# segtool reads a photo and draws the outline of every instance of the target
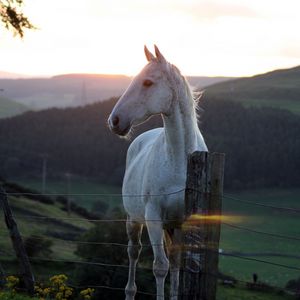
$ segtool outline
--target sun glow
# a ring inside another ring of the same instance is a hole
[[[245,221],[246,216],[234,215],[214,215],[196,214],[192,214],[185,222],[185,224],[190,225],[198,225],[206,223],[209,224],[215,224],[224,222],[235,223],[240,223],[244,221]]]
[[[33,31],[27,31],[22,41],[12,37],[10,33],[4,31],[1,40],[1,56],[7,58],[1,61],[1,69],[8,71],[33,75],[50,75],[62,73],[98,73],[135,75],[145,63],[142,46],[157,44],[168,59],[180,68],[185,75],[234,76],[250,75],[278,68],[289,67],[300,64],[300,37],[296,29],[300,27],[298,13],[300,9],[300,1],[288,0],[283,4],[279,2],[248,0],[243,1],[231,0],[198,1],[168,0],[158,1],[134,0],[122,1],[118,0],[104,1],[88,0],[82,1],[60,0],[26,0],[25,14],[40,29]]]

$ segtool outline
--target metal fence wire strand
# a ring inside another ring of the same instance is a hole
[[[115,193],[110,194],[106,193],[41,193],[19,192],[8,192],[4,194],[11,196],[45,196],[54,197],[63,196],[67,197],[84,196],[92,196],[97,197],[95,196],[108,197],[146,197],[159,197],[173,195],[179,193],[185,192],[186,190],[190,190],[195,191],[200,193],[201,191],[189,188],[190,189],[182,188],[173,192],[161,194],[130,194],[132,195],[127,194]],[[222,195],[217,195],[223,198],[251,205],[280,210],[292,212],[296,213],[300,213],[300,209],[296,208],[278,206],[274,205],[265,204],[261,202],[249,201],[250,200],[240,199],[229,194],[226,193]]]
[[[62,194],[54,193],[56,194],[24,193],[0,193],[5,195],[16,196],[20,195],[37,196],[41,195],[46,196],[90,196],[113,197],[158,197],[171,195],[184,192],[186,189],[181,189],[177,191],[165,194],[133,195],[111,194],[92,193],[90,194]],[[128,265],[112,264],[102,262],[98,262],[78,260],[73,260],[55,259],[38,257],[34,257],[29,257],[30,260],[34,261],[34,260],[47,262],[68,263],[92,265],[101,267],[114,268],[123,268],[128,269]],[[16,218],[21,218],[42,219],[40,220],[51,219],[83,221],[104,223],[113,222],[126,222],[126,219],[91,219],[71,217],[32,216],[30,215],[18,214]],[[223,251],[220,255],[224,256],[228,256],[239,259],[257,262],[287,269],[300,271],[300,267],[282,264],[264,260],[248,257],[247,254],[230,252]],[[251,205],[291,212],[300,213],[300,209],[265,204],[263,203],[240,199],[224,193],[223,198]],[[221,223],[229,227],[236,229],[248,231],[257,234],[266,235],[273,238],[277,238],[286,239],[294,241],[300,241],[300,238],[261,231],[246,227],[236,225],[222,221]],[[91,241],[68,240],[51,237],[49,238],[51,239],[68,243],[85,244],[108,246],[113,246],[128,247],[128,244]],[[100,286],[88,286],[91,287],[109,289],[113,290],[124,291],[124,288],[105,286],[98,285]],[[152,268],[138,266],[138,269],[145,271],[152,271]],[[140,291],[137,293],[152,296],[157,296],[156,294]],[[149,222],[154,222],[175,221],[177,220],[149,220]],[[0,250],[1,254],[11,257],[15,256]],[[295,292],[292,290],[286,289],[279,287],[274,287],[284,291]],[[40,235],[32,238],[36,239],[43,239],[44,235]],[[249,282],[240,280],[235,280],[246,284],[250,284]],[[148,244],[143,244],[143,246],[150,247],[154,245]],[[82,287],[73,285],[74,288],[80,288]],[[188,270],[182,270],[185,272]]]
[[[119,267],[127,269],[130,267],[124,265],[110,264],[93,262],[81,261],[75,261],[59,259],[48,259],[36,257],[29,257],[31,261],[38,260],[48,262],[68,263],[92,265],[103,267]],[[113,290],[124,291],[124,288],[110,287],[111,286],[94,285],[78,286],[70,284],[71,287],[78,288],[85,288],[89,287],[109,289]],[[237,258],[257,261],[258,262],[268,263],[277,266],[282,267],[286,267],[298,270],[300,270],[300,268],[295,268],[288,266],[269,262],[260,260],[243,257],[236,255],[228,255],[233,256]],[[284,291],[295,292],[294,290],[271,285],[271,287]],[[157,296],[157,294],[140,291],[138,293],[151,296]],[[138,269],[146,271],[152,271],[152,268],[142,267],[138,266]],[[1,250],[0,253],[6,256],[15,257],[15,256],[11,254]],[[249,284],[253,284],[252,282],[242,281],[244,280],[235,279],[235,281],[242,283]],[[206,272],[206,274],[220,278],[222,278],[220,275]],[[190,270],[180,268],[184,272],[190,272]],[[181,293],[176,296],[182,295]]]

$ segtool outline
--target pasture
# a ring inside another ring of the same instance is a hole
[[[300,189],[263,189],[261,190],[250,190],[238,192],[225,191],[223,201],[223,214],[234,217],[230,221],[230,218],[227,222],[239,227],[258,231],[292,237],[299,237],[300,219],[298,214],[254,205],[235,201],[226,196],[234,198],[281,207],[299,208],[300,204]],[[238,255],[242,253],[247,253],[247,257],[264,261],[292,266],[300,268],[299,253],[300,241],[287,239],[251,232],[236,228],[222,224],[220,247],[225,252],[233,252]],[[260,280],[274,286],[284,287],[288,280],[299,277],[299,271],[264,263],[233,257],[220,255],[219,260],[220,271],[241,280],[252,281],[252,274],[257,273]],[[71,185],[70,190],[70,194],[82,194],[71,196],[74,201],[88,209],[98,200],[108,203],[107,218],[114,208],[118,207],[122,207],[121,197],[114,196],[122,191],[118,186],[96,184],[98,182],[87,182],[74,180]],[[66,189],[66,184],[56,181],[47,182],[47,192],[52,193],[65,193]],[[39,181],[31,180],[22,183],[30,187],[38,189],[41,185]],[[103,194],[102,196],[86,196],[83,194]],[[104,196],[104,194],[114,194],[113,196]]]

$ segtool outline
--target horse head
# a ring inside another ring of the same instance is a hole
[[[144,50],[148,63],[136,77],[132,81],[127,89],[116,104],[109,117],[108,122],[111,131],[121,136],[126,136],[132,127],[140,124],[144,122],[153,115],[160,114],[168,115],[172,102],[173,94],[173,90],[167,75],[171,66],[164,57],[155,45],[155,57],[145,46]]]

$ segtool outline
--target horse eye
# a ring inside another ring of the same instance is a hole
[[[147,87],[151,87],[149,86],[153,85],[153,82],[150,80],[146,79],[143,83],[143,86]]]

